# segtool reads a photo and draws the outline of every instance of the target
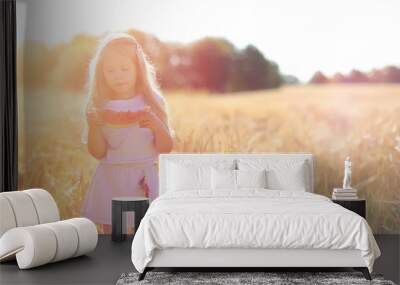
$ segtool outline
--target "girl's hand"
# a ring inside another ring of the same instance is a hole
[[[152,130],[154,132],[158,129],[163,126],[163,123],[154,112],[152,112],[149,106],[146,106],[144,110],[142,111],[141,112],[138,123],[141,128],[148,128]]]
[[[167,126],[155,113],[151,111],[149,107],[141,112],[139,119],[139,126],[143,128],[147,128],[151,129],[154,135],[154,143],[156,150],[160,153],[168,153],[172,151],[173,147],[173,140],[171,134],[170,134]]]
[[[99,113],[100,112],[94,111],[90,111],[86,113],[86,116],[88,124],[91,127],[101,127],[104,123],[104,122],[101,117]]]

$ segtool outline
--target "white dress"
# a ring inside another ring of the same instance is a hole
[[[107,125],[103,126],[102,131],[108,145],[106,156],[100,160],[94,174],[82,208],[82,214],[97,223],[102,224],[111,224],[111,202],[113,197],[128,196],[133,196],[144,197],[145,195],[140,183],[143,178],[149,189],[150,202],[158,196],[158,177],[157,162],[159,154],[155,148],[153,132],[147,128],[140,128],[137,122],[128,126],[119,126]],[[137,111],[143,109],[145,105],[142,95],[137,95],[128,99],[109,100],[103,108],[115,111]]]

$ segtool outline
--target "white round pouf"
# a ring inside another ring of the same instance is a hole
[[[73,218],[67,220],[61,221],[67,223],[68,223],[75,227],[78,234],[79,241],[77,250],[74,257],[82,255],[87,253],[95,249],[97,245],[98,239],[98,234],[97,229],[94,223],[90,220],[86,218]]]
[[[60,217],[59,211],[56,203],[54,199],[49,192],[42,189],[32,189],[28,190],[21,191],[29,196],[35,205],[35,207],[39,222],[37,223],[41,224],[59,221]]]
[[[0,237],[6,232],[11,229],[16,227],[16,222],[13,210],[11,205],[7,198],[1,195],[0,196],[0,215],[1,219],[0,224]]]
[[[38,224],[39,222],[35,206],[32,200],[28,194],[24,193],[24,191],[16,191],[14,192],[5,192],[1,193],[1,196],[7,199],[12,209],[14,218],[17,226],[18,227],[30,226]]]
[[[48,227],[52,231],[56,238],[57,242],[57,249],[55,254],[51,262],[55,262],[69,258],[74,256],[78,248],[78,240],[79,242],[78,234],[71,224],[60,222],[49,223],[47,224],[43,224],[43,227]]]
[[[5,260],[9,257],[16,255],[17,262],[20,269],[27,269],[45,264],[83,255],[95,249],[98,239],[98,234],[95,224],[91,221],[85,218],[74,218],[72,219],[26,227],[13,228],[5,233],[0,240],[0,257]]]
[[[42,265],[51,262],[57,249],[57,241],[51,229],[44,227],[41,225],[34,226],[15,228],[8,231],[1,237],[0,250],[0,255],[2,258],[15,255],[18,265],[20,269],[26,269]]]
[[[95,249],[98,241],[98,236],[97,229],[94,223],[88,219],[84,218],[74,218],[67,220],[59,221],[60,215],[55,201],[49,192],[42,189],[29,189],[31,190],[4,192],[0,193],[0,262],[13,259],[16,259],[20,269],[27,269],[45,264],[83,255]]]

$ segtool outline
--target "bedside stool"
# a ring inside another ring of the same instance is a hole
[[[345,200],[332,199],[332,203],[333,202],[340,205],[345,208],[354,212],[366,219],[366,201],[365,199]]]
[[[122,213],[129,211],[133,211],[135,214],[135,234],[140,223],[146,212],[149,206],[149,198],[143,197],[116,197],[112,199],[112,241],[122,241],[126,239],[126,234],[122,234],[126,229],[126,216]]]

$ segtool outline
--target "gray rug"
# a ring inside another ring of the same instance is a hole
[[[162,285],[165,284],[179,285],[188,284],[211,284],[215,285],[248,284],[286,285],[299,284],[325,284],[330,285],[363,284],[396,285],[392,281],[384,280],[382,275],[372,275],[373,281],[366,280],[360,272],[157,272],[151,271],[146,274],[145,280],[137,281],[139,273],[123,273],[115,285],[152,284]]]

